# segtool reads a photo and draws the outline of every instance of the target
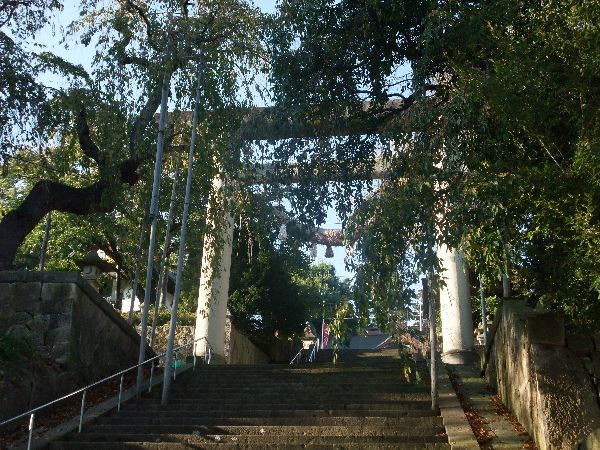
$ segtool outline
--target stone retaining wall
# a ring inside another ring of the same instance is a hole
[[[33,359],[22,364],[0,384],[0,419],[11,417],[24,411],[137,363],[140,338],[133,328],[76,272],[0,272],[0,335],[7,335],[24,340],[32,348]]]
[[[229,350],[227,356],[227,360],[228,364],[264,364],[269,363],[271,358],[248,339],[245,335],[240,332],[232,325],[229,332]]]
[[[226,330],[225,355],[227,364],[262,364],[272,362],[288,362],[290,358],[288,346],[281,342],[277,345],[273,345],[268,354],[255,345],[248,337],[238,330],[232,325],[229,315],[226,322]],[[154,350],[159,354],[166,351],[166,347],[169,329],[169,323],[158,327],[157,326]],[[194,338],[194,327],[179,325],[176,330],[175,337],[175,345],[178,346],[191,342]],[[192,356],[192,347],[183,350],[179,353],[181,357],[185,357]]]
[[[533,437],[540,450],[571,449],[579,445],[579,450],[597,448],[594,443],[600,427],[600,409],[596,381],[600,375],[594,368],[600,368],[600,348],[592,338],[579,335],[566,336],[563,318],[547,311],[528,308],[524,300],[506,300],[497,316],[491,335],[493,339],[486,352],[485,373],[489,382],[498,392],[502,400]]]

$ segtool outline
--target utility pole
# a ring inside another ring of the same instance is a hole
[[[158,284],[155,290],[156,292],[154,306],[150,340],[150,347],[154,346],[159,309],[164,300],[168,275],[167,270],[167,260],[170,254],[171,233],[171,229],[173,222],[173,214],[174,210],[176,193],[179,179],[182,160],[181,153],[177,158],[176,167],[173,181],[166,227],[160,268],[160,272]]]
[[[131,301],[128,316],[128,323],[131,325],[133,322],[133,315],[135,299],[137,298],[137,291],[139,279],[139,272],[140,262],[142,254],[142,249],[144,241],[146,230],[146,217],[144,217],[141,224],[138,245],[136,254],[134,274],[134,279],[132,285]]]
[[[197,84],[192,124],[192,132],[188,158],[188,163],[186,185],[178,258],[175,290],[171,312],[171,319],[166,353],[161,404],[166,405],[168,401],[171,383],[171,379],[173,355],[178,309],[178,305],[180,297],[185,249],[185,244],[187,229],[191,191],[193,159],[196,143],[200,99],[204,72],[204,51],[200,50],[197,68]],[[193,350],[195,352],[196,343],[194,343]]]
[[[160,188],[160,178],[162,170],[162,165],[164,142],[164,136],[171,75],[168,68],[163,78],[162,87],[159,126],[154,170],[152,194],[149,213],[149,217],[151,226],[150,231],[150,240],[147,258],[147,264],[145,290],[143,310],[141,325],[141,335],[136,388],[138,396],[142,389],[143,377],[143,364],[146,354],[148,316],[152,286],[154,256],[156,243],[158,211],[158,204]]]

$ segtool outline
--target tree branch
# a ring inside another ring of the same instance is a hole
[[[77,116],[77,129],[79,144],[84,154],[95,161],[99,167],[102,167],[104,163],[104,156],[98,147],[91,138],[90,131],[87,121],[86,109],[82,106]]]
[[[153,85],[149,88],[148,98],[144,106],[133,123],[131,128],[129,144],[130,156],[131,160],[135,160],[139,157],[137,149],[140,140],[145,129],[149,123],[153,120],[154,114],[160,104],[161,98],[161,90],[162,86],[160,81],[154,80]]]
[[[99,181],[88,187],[77,188],[56,182],[46,180],[37,182],[22,203],[15,209],[7,213],[0,223],[0,234],[3,244],[0,248],[0,270],[5,270],[9,268],[19,247],[26,237],[47,213],[53,210],[81,215],[107,210],[107,206],[102,203],[102,195],[106,188],[105,182]]]

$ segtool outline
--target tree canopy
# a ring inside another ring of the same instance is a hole
[[[211,188],[209,181],[218,170],[237,181],[243,164],[266,165],[292,182],[274,182],[260,186],[230,183],[236,216],[252,236],[269,235],[254,262],[238,272],[239,302],[253,317],[261,314],[249,288],[273,278],[272,288],[300,295],[297,272],[303,266],[293,244],[287,253],[276,246],[273,206],[301,223],[296,231],[322,223],[330,206],[337,208],[354,256],[347,262],[356,269],[354,302],[359,311],[373,310],[383,320],[390,309],[409,301],[417,274],[440,270],[434,250],[441,243],[464,251],[470,265],[492,290],[500,275],[509,274],[516,293],[567,313],[574,321],[592,326],[600,321],[600,121],[598,6],[594,0],[528,1],[282,0],[273,16],[266,16],[244,0],[213,0],[192,5],[177,1],[81,2],[81,16],[67,30],[95,53],[91,71],[25,44],[46,23],[61,3],[42,1],[0,3],[0,130],[3,176],[0,180],[0,269],[33,264],[31,255],[39,248],[41,219],[51,210],[64,213],[55,219],[63,230],[49,266],[69,267],[72,251],[83,253],[91,242],[122,253],[123,266],[131,267],[140,223],[147,203],[161,81],[167,75],[171,80],[172,103],[168,131],[168,155],[186,148],[195,56],[201,48],[207,54],[207,75],[203,87],[201,141],[195,181],[192,236],[187,263],[199,260],[204,207]],[[239,129],[265,76],[271,85],[270,100],[280,108],[270,123],[305,123],[313,134],[264,143],[243,142]],[[47,87],[35,73],[43,70],[57,73],[64,82],[58,87]],[[382,158],[386,163],[387,179],[375,184],[368,175]],[[268,291],[254,292],[267,305]],[[162,178],[165,182],[173,172],[170,162]],[[252,197],[261,195],[264,206],[259,208]],[[334,179],[325,184],[321,175]]]
[[[372,146],[359,145],[368,155],[341,154],[334,139],[321,139],[314,157],[349,157],[373,161],[378,151],[389,160],[390,176],[349,221],[347,237],[357,245],[356,263],[366,271],[362,277],[371,295],[385,287],[378,297],[383,299],[398,279],[405,289],[415,280],[409,274],[437,268],[432,249],[442,243],[465,250],[469,263],[492,285],[508,264],[517,292],[564,312],[581,323],[591,324],[598,320],[599,294],[599,164],[598,127],[599,99],[596,63],[599,56],[596,1],[530,2],[507,0],[492,2],[349,1],[306,0],[282,2],[272,38],[275,96],[279,101],[296,104],[310,114],[328,112],[343,104],[351,115],[360,113],[366,99],[370,102],[370,114],[385,121],[384,136],[392,145],[375,148],[371,135],[354,138]],[[301,145],[287,144],[284,158],[301,155]],[[403,106],[390,112],[387,101],[400,98]],[[343,211],[348,199],[330,191]],[[315,189],[311,197],[322,201],[323,193]]]

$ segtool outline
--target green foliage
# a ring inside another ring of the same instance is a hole
[[[20,338],[16,338],[7,334],[2,334],[0,337],[0,384],[4,378],[24,362],[29,361],[33,354],[31,347],[26,341]]]
[[[332,342],[333,354],[333,364],[337,363],[341,347],[348,347],[350,344],[351,334],[351,330],[347,322],[346,318],[351,317],[351,304],[347,302],[338,303],[333,319],[329,325],[330,338]]]
[[[322,317],[329,318],[335,315],[337,306],[343,302],[347,302],[350,296],[350,286],[336,277],[334,267],[325,263],[310,265],[308,258],[300,249],[297,242],[291,236],[284,242],[279,241],[271,230],[277,230],[277,218],[272,215],[273,208],[269,206],[263,210],[260,202],[255,198],[245,205],[244,219],[234,228],[234,250],[230,282],[230,295],[228,305],[234,322],[237,326],[260,342],[268,342],[275,335],[281,338],[297,337],[302,335],[307,322],[321,322]]]
[[[486,296],[486,310],[488,316],[494,318],[497,313],[499,308],[501,308],[503,299],[500,297],[494,295],[490,296]],[[473,317],[473,323],[476,328],[478,327],[478,324],[482,323],[481,306],[481,301],[479,296],[473,296],[470,298]],[[488,321],[488,327],[492,327],[492,322]]]
[[[516,292],[565,313],[579,324],[598,326],[600,259],[597,252],[600,242],[600,131],[599,126],[600,96],[597,66],[600,50],[597,35],[599,9],[595,1],[546,2],[542,4],[516,1],[418,3],[393,0],[378,3],[342,1],[309,0],[281,4],[273,34],[274,84],[277,98],[295,105],[308,116],[331,117],[343,104],[349,117],[376,118],[396,149],[362,146],[373,139],[367,134],[352,139],[359,153],[348,152],[347,167],[355,167],[358,160],[372,161],[378,152],[387,157],[391,174],[347,221],[347,239],[354,245],[358,310],[366,311],[372,304],[382,322],[414,281],[414,272],[435,273],[438,269],[433,249],[442,244],[463,249],[471,266],[488,280],[487,290],[492,288],[503,273],[510,272]],[[308,155],[329,162],[343,158],[332,139],[320,139]],[[385,99],[398,98],[399,93],[405,98],[404,111],[392,114],[382,106]],[[332,196],[330,200],[338,203],[338,209],[346,210],[353,196]],[[300,157],[299,147],[289,144],[285,158]],[[371,101],[370,110],[361,117],[362,99]],[[399,73],[407,73],[405,85],[393,78]],[[322,193],[313,187],[311,194],[322,203]]]
[[[276,335],[283,338],[301,334],[307,321],[311,318],[312,298],[301,295],[301,290],[294,280],[294,274],[307,269],[308,262],[305,256],[299,251],[283,244],[278,247],[272,242],[264,238],[259,241],[251,241],[249,230],[236,227],[234,245],[235,251],[232,260],[230,283],[230,295],[228,305],[235,323],[240,329],[262,341],[267,341]],[[260,228],[260,222],[253,221],[254,227]]]
[[[180,304],[178,311],[177,325],[186,326],[195,326],[196,320],[196,310],[195,305],[193,309],[188,308],[186,304]],[[171,311],[165,308],[163,308],[158,310],[157,327],[160,326],[169,324],[171,319]],[[139,326],[141,322],[142,311],[134,312],[133,321],[133,326]],[[154,312],[153,308],[150,308],[148,319],[148,323],[153,323]],[[128,318],[128,313],[123,313],[124,318]]]

